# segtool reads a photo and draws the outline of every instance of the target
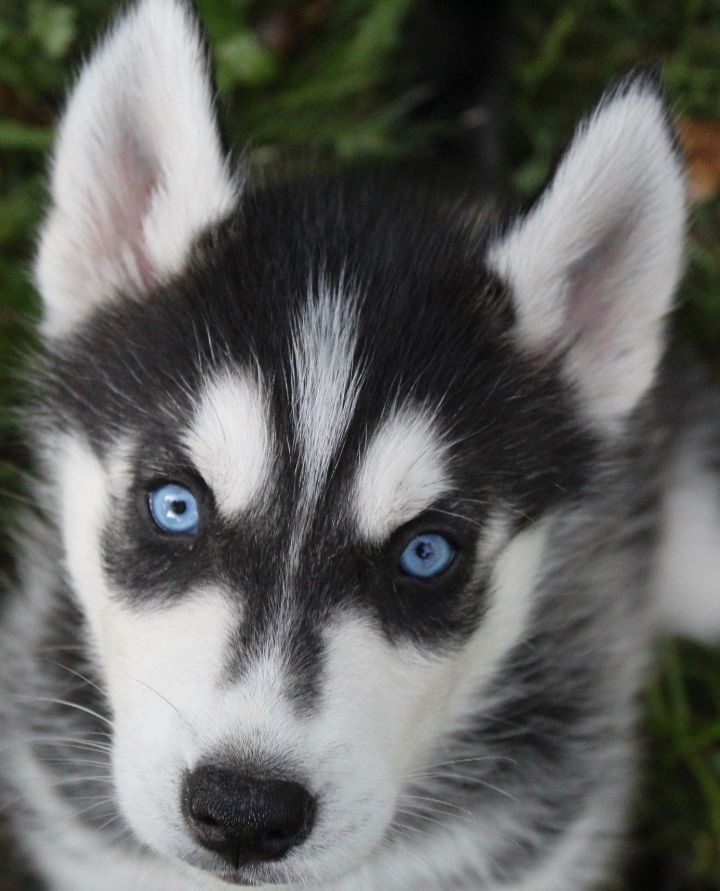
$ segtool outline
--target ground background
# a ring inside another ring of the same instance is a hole
[[[422,0],[198,0],[216,53],[218,85],[229,136],[236,143],[250,140],[250,158],[259,167],[287,154],[310,151],[316,159],[431,159],[449,134],[462,131],[469,121],[433,109],[433,95],[417,66],[417,41],[409,37]],[[516,0],[508,21],[507,119],[503,171],[520,200],[539,188],[579,115],[596,100],[607,82],[639,63],[662,60],[667,90],[691,156],[695,202],[688,267],[676,329],[720,371],[720,43],[720,0]],[[28,277],[33,235],[43,204],[44,162],[63,92],[96,33],[117,4],[108,0],[79,0],[75,2],[0,0],[0,527],[9,529],[22,498],[25,452],[14,409],[23,401],[19,359],[32,343],[32,322],[38,307]],[[646,765],[637,806],[636,835],[619,888],[685,891],[720,888],[720,652],[672,641],[662,645],[660,667],[650,689],[645,720]],[[0,848],[0,889],[8,887],[7,861]],[[0,568],[10,565],[4,534],[0,536]]]

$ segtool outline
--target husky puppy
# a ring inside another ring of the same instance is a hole
[[[683,264],[684,174],[659,87],[649,74],[631,76],[609,92],[579,128],[545,193],[527,213],[500,226],[476,195],[441,201],[375,178],[330,175],[260,186],[230,164],[219,139],[205,47],[194,13],[183,0],[142,0],[123,14],[83,70],[60,124],[52,171],[51,205],[40,236],[35,278],[44,303],[35,441],[44,476],[36,497],[45,518],[25,524],[19,583],[5,613],[0,651],[3,787],[19,841],[48,890],[62,891],[218,891],[226,884],[354,891],[422,889],[557,891],[589,890],[610,873],[619,853],[634,770],[636,700],[656,632],[670,622],[708,631],[720,568],[717,483],[709,464],[719,436],[706,419],[714,402],[666,350],[665,322]]]

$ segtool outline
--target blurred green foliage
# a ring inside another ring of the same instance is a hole
[[[213,46],[223,114],[231,142],[249,145],[250,160],[261,167],[289,153],[309,152],[317,159],[395,158],[431,155],[438,137],[451,122],[416,122],[411,113],[424,96],[422,84],[408,88],[405,28],[415,0],[198,0]],[[640,63],[662,60],[671,107],[679,114],[720,120],[720,0],[515,0],[512,19],[511,107],[507,138],[511,182],[521,196],[539,189],[579,116],[592,105],[608,82]],[[32,320],[38,312],[29,274],[34,238],[45,200],[46,155],[65,92],[81,60],[117,5],[107,0],[76,2],[0,0],[0,407],[0,502],[6,527],[23,492],[19,468],[25,461],[13,407],[22,402],[22,357],[32,342]],[[673,875],[671,888],[720,889],[720,655],[697,647],[668,643],[662,652],[663,667],[651,689],[646,723],[648,771],[638,810],[637,850],[643,853],[632,886],[658,888]],[[720,368],[720,205],[716,199],[696,210],[677,327]]]
[[[682,883],[668,888],[720,889],[720,655],[699,646],[668,641],[661,647],[661,669],[648,697],[647,731],[648,765],[644,795],[639,803],[640,839],[646,853],[682,876]],[[674,859],[666,858],[671,851]]]

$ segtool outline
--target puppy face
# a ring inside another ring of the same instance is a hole
[[[643,80],[625,87],[581,130],[553,184],[536,208],[502,237],[479,226],[480,211],[458,214],[386,185],[324,179],[257,190],[230,173],[220,153],[198,28],[183,3],[144,0],[116,26],[80,79],[61,129],[54,171],[53,204],[42,237],[36,274],[46,302],[48,455],[56,487],[67,566],[113,721],[113,774],[118,806],[136,837],[152,849],[233,881],[281,883],[325,882],[354,870],[393,836],[402,804],[483,705],[484,694],[534,627],[534,595],[554,518],[580,498],[598,459],[650,386],[661,344],[661,321],[678,273],[683,190],[657,93]],[[628,153],[645,163],[641,177],[624,172]],[[610,189],[596,194],[596,167],[608,171]],[[487,743],[488,777],[503,752]],[[620,305],[624,287],[637,296],[631,313]],[[661,198],[667,209],[659,220],[652,212]]]
[[[301,784],[313,798],[313,826],[306,839],[277,863],[239,864],[242,877],[265,881],[327,880],[357,865],[386,838],[400,796],[466,715],[470,702],[529,625],[532,585],[542,555],[546,513],[582,479],[592,440],[575,425],[560,384],[534,379],[520,359],[488,337],[485,320],[466,311],[461,294],[443,303],[443,314],[453,313],[454,362],[439,360],[430,299],[440,281],[429,283],[427,297],[395,288],[392,301],[414,300],[397,322],[408,343],[402,367],[387,361],[390,345],[368,295],[376,289],[370,277],[348,295],[345,275],[304,292],[273,318],[271,290],[292,291],[279,262],[253,252],[259,266],[273,268],[265,286],[238,303],[223,292],[222,278],[240,288],[232,264],[248,267],[234,237],[191,277],[157,292],[151,306],[129,304],[101,312],[55,356],[56,411],[64,420],[54,444],[68,566],[89,627],[111,705],[114,724],[114,777],[121,811],[140,839],[157,850],[222,873],[222,859],[197,843],[182,806],[188,777],[205,765]],[[485,368],[458,376],[459,334],[469,323],[465,350],[487,343]],[[262,219],[273,196],[261,195],[247,230],[270,227],[302,208],[277,208],[276,219]],[[159,495],[169,487],[182,513],[197,517],[188,531],[176,531]],[[484,429],[502,413],[515,431]],[[256,319],[233,318],[238,306],[255,306]],[[197,314],[198,288],[211,300]]]

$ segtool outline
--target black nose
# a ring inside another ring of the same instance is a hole
[[[197,768],[186,779],[184,799],[186,818],[194,835],[203,846],[219,854],[234,868],[246,863],[279,859],[293,847],[301,843],[309,835],[314,813],[314,800],[307,790],[297,783],[283,780],[255,779],[232,769],[211,766]]]

